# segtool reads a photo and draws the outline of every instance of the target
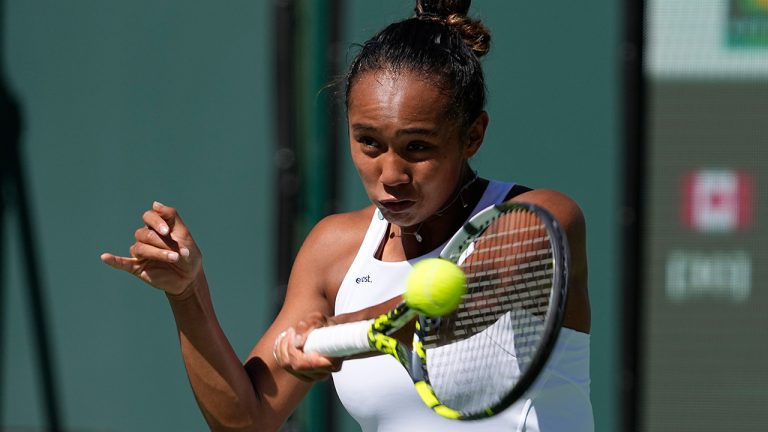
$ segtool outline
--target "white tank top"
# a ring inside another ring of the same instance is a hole
[[[444,419],[427,407],[418,396],[407,373],[393,357],[384,355],[345,361],[340,371],[332,375],[339,398],[352,417],[356,419],[364,432],[413,430],[434,431],[570,431],[577,432],[594,430],[592,411],[589,394],[589,335],[563,327],[548,363],[529,391],[516,403],[500,414],[489,419],[467,422]],[[340,287],[335,304],[335,314],[352,312],[384,302],[404,292],[406,276],[415,262],[425,258],[438,256],[444,245],[418,258],[400,262],[383,262],[374,257],[387,231],[388,223],[376,210],[362,244]],[[491,181],[470,217],[490,205],[503,202],[513,185]]]

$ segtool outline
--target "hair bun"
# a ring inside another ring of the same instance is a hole
[[[471,4],[471,0],[417,0],[416,5],[416,12],[417,16],[424,14],[433,14],[443,17],[447,17],[453,14],[467,15]]]
[[[488,28],[479,21],[468,17],[468,12],[471,4],[471,0],[417,0],[415,10],[417,18],[432,19],[440,20],[453,29],[460,35],[466,44],[478,58],[487,54],[490,49],[491,34]]]

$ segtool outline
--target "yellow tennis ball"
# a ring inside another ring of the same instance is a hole
[[[428,316],[441,316],[452,312],[459,304],[466,291],[466,276],[459,266],[450,261],[439,258],[429,258],[418,262],[413,267],[406,281],[406,290],[404,294],[404,300],[412,308]]]

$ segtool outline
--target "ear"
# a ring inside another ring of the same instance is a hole
[[[489,116],[484,110],[476,119],[470,127],[467,133],[467,144],[464,150],[464,157],[467,159],[471,158],[479,149],[483,142],[485,133],[489,122]]]

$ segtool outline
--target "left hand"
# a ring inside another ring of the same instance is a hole
[[[152,209],[145,211],[142,217],[144,225],[135,231],[134,236],[136,241],[130,248],[130,256],[119,256],[109,253],[103,253],[100,258],[106,264],[112,267],[132,274],[144,282],[173,296],[177,297],[189,291],[202,277],[202,255],[188,229],[175,209],[154,201]]]

